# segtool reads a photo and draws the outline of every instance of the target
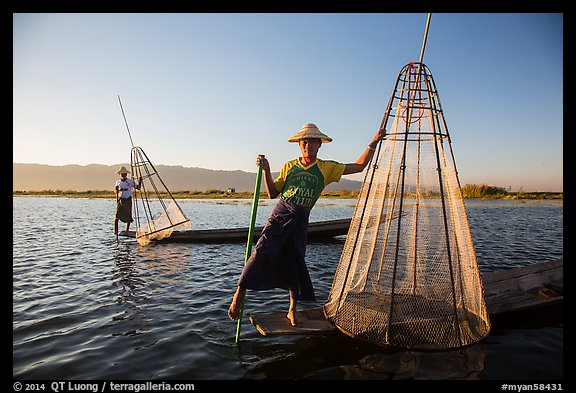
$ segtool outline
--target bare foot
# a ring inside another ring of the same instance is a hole
[[[233,297],[233,299],[228,311],[228,315],[231,320],[237,320],[240,316],[242,299],[243,299],[245,291],[240,288],[238,288],[235,293]]]
[[[294,310],[289,310],[286,316],[289,320],[292,326],[295,327],[301,326],[301,325],[300,321],[296,318],[296,311]]]

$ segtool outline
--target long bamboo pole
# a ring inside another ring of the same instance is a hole
[[[427,40],[428,32],[432,13],[428,13],[424,36],[421,51],[419,61],[419,63],[422,63],[424,55],[425,48]]]
[[[120,106],[121,110],[124,120],[128,133],[131,143],[131,144],[134,149],[134,145],[133,141],[128,125],[126,118],[121,101],[120,97],[118,94],[118,99]]]
[[[253,233],[255,225],[259,198],[262,175],[262,164],[260,164],[258,168],[253,200],[251,215],[251,219],[249,229],[245,257],[245,264],[250,256],[252,247],[253,237]],[[243,311],[244,305],[245,295],[241,298],[240,315],[238,319],[235,339],[235,343],[238,343],[240,334]],[[265,157],[262,154],[261,157]]]

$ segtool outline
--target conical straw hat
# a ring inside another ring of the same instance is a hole
[[[325,143],[331,142],[332,138],[328,137],[328,136],[321,132],[315,124],[308,123],[303,125],[299,132],[292,136],[287,142],[299,142],[300,139],[311,138],[321,139]]]
[[[122,166],[115,172],[118,174],[126,173],[127,174],[131,172],[127,170],[126,167]]]

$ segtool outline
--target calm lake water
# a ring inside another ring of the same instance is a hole
[[[339,334],[262,337],[246,318],[249,313],[287,310],[289,294],[284,291],[248,292],[239,346],[234,345],[236,323],[227,319],[227,310],[244,262],[246,244],[151,244],[140,247],[134,239],[121,238],[118,242],[113,234],[114,200],[35,197],[13,197],[13,378],[17,380],[41,379],[56,380],[168,380],[309,379],[452,379],[561,381],[563,377],[563,323],[559,321],[539,321],[495,328],[483,342],[461,350],[442,352],[386,351]],[[466,201],[481,274],[563,257],[563,206],[561,201]],[[247,227],[250,219],[251,200],[183,200],[178,202],[192,222],[192,229]],[[306,259],[319,301],[302,303],[301,308],[320,306],[327,297],[344,242],[341,237],[332,241],[308,244]],[[355,200],[321,200],[312,211],[311,221],[352,217]],[[258,208],[257,226],[264,223],[275,201],[264,200]]]

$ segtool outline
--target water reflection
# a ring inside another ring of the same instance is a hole
[[[144,246],[137,245],[136,253],[138,262],[148,274],[149,284],[183,285],[182,284],[186,276],[182,274],[188,267],[188,262],[192,256],[194,248],[194,244],[176,244],[164,243],[152,244]]]
[[[190,273],[189,264],[194,248],[190,245],[164,244],[150,244],[142,247],[133,241],[117,242],[113,248],[113,257],[115,267],[112,271],[111,283],[117,288],[114,301],[117,305],[121,306],[112,318],[116,323],[113,335],[135,335],[150,331],[150,327],[164,320],[168,320],[172,317],[171,312],[180,312],[180,308],[175,306],[180,300],[188,297],[190,289]],[[161,301],[165,297],[169,297],[170,301]]]
[[[141,327],[135,327],[140,324],[132,322],[138,320],[141,313],[139,297],[139,289],[144,286],[144,281],[136,275],[134,267],[135,261],[135,257],[132,245],[127,243],[118,243],[117,241],[113,249],[113,256],[115,264],[115,268],[112,272],[112,281],[113,285],[118,287],[118,293],[115,299],[116,303],[121,306],[122,312],[116,313],[111,319],[116,322],[133,321],[125,324],[119,323],[115,324],[115,329],[111,336],[128,336],[140,334],[144,331]]]
[[[419,352],[409,351],[390,354],[372,354],[360,359],[358,365],[353,367],[357,370],[356,374],[366,379],[425,379],[448,380],[458,379],[479,380],[485,367],[486,354],[481,343],[458,350],[443,352]]]
[[[458,350],[431,352],[389,350],[358,341],[338,333],[303,336],[297,339],[283,337],[269,338],[265,341],[252,342],[244,352],[252,352],[242,356],[244,362],[250,363],[252,359],[267,359],[257,363],[243,376],[250,379],[257,378],[283,379],[300,378],[307,379],[410,380],[424,380],[428,379],[447,380],[480,380],[485,367],[486,361],[486,352],[481,342]]]
[[[133,254],[133,250],[131,245],[126,243],[116,243],[113,249],[113,257],[116,269],[113,269],[112,282],[119,287],[119,294],[116,300],[120,304],[125,303],[133,297],[138,287],[142,285],[141,280],[134,276],[134,267],[135,257]]]

